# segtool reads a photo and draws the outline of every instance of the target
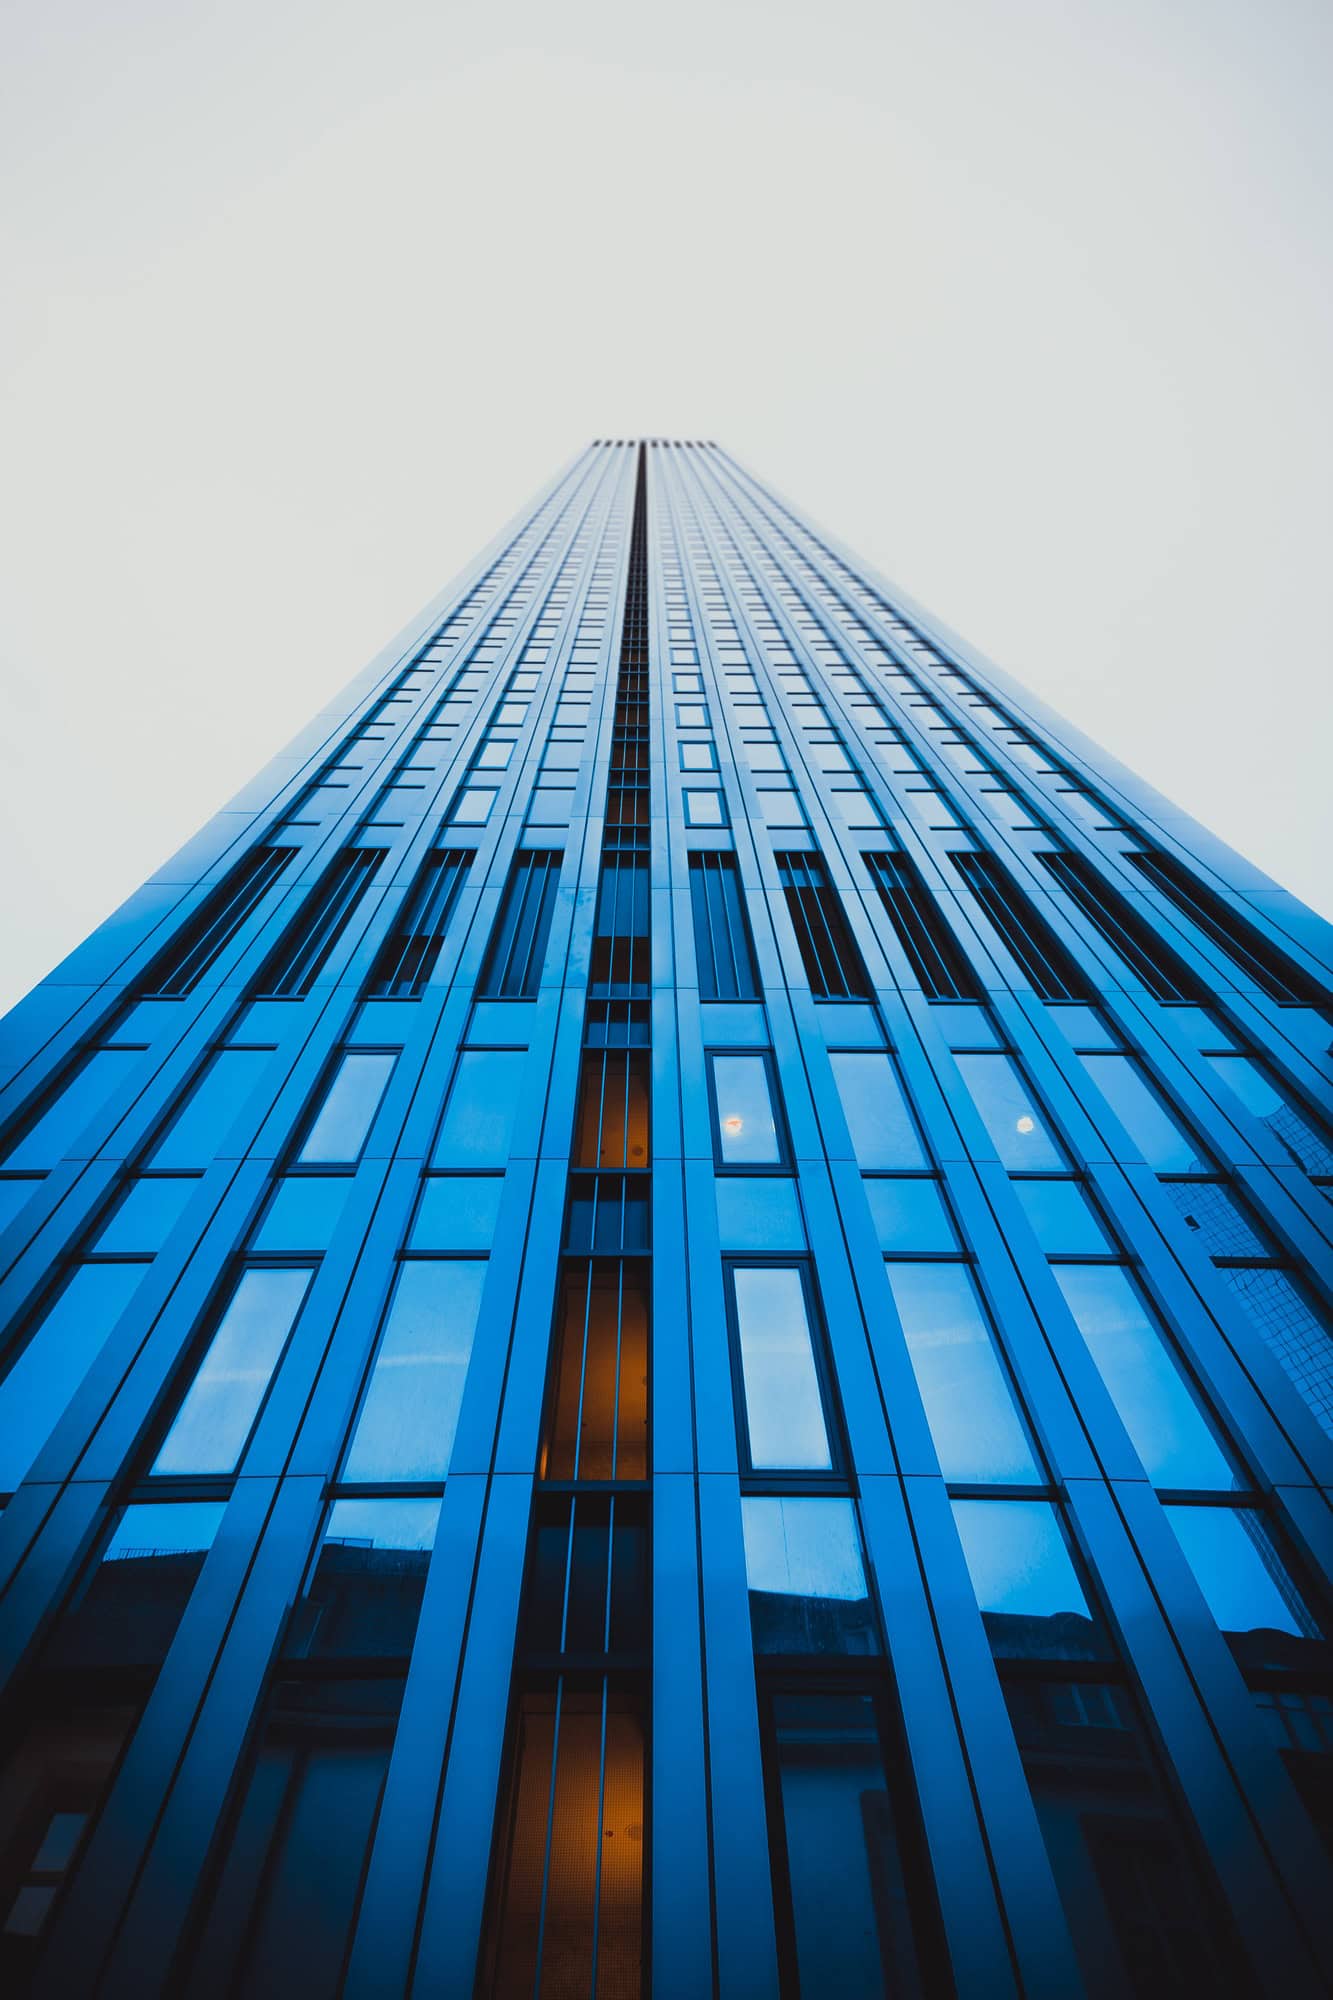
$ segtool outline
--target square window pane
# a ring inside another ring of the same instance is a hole
[[[450,1175],[429,1177],[423,1185],[408,1239],[410,1248],[421,1251],[490,1251],[493,1240],[504,1183],[502,1176],[480,1177]]]
[[[432,1498],[342,1498],[333,1503],[309,1582],[290,1622],[282,1650],[287,1657],[390,1657],[410,1653],[415,1635],[441,1502]]]
[[[719,1177],[715,1183],[721,1249],[725,1251],[779,1254],[805,1251],[806,1238],[794,1180],[784,1176],[757,1178],[736,1175]]]
[[[95,1248],[102,1253],[152,1255],[160,1249],[200,1184],[196,1177],[141,1177],[132,1182],[95,1239]]]
[[[941,1192],[934,1180],[867,1177],[863,1183],[881,1250],[915,1252],[952,1252],[958,1248],[958,1241]]]
[[[782,1153],[772,1101],[767,1061],[759,1055],[717,1054],[709,1058],[715,1098],[717,1143],[723,1164],[780,1164]]]
[[[468,786],[458,794],[451,817],[454,824],[482,825],[488,820],[498,794],[494,789]]]
[[[874,1655],[882,1650],[866,1578],[854,1505],[850,1499],[744,1496],[741,1503],[752,1626],[756,1653]]]
[[[716,827],[725,824],[724,806],[721,792],[716,790],[704,791],[692,789],[684,791],[684,799],[686,824],[693,827]]]
[[[343,1054],[296,1159],[302,1164],[350,1164],[358,1160],[397,1057],[392,1052],[354,1051]]]
[[[446,1109],[431,1159],[436,1167],[504,1168],[508,1161],[526,1060],[526,1051],[483,1049],[464,1052],[457,1066]]]
[[[1101,1225],[1092,1204],[1079,1183],[1071,1180],[1015,1180],[1012,1185],[1040,1247],[1047,1255],[1093,1255],[1115,1250],[1115,1246]]]
[[[286,1254],[323,1252],[331,1244],[352,1188],[350,1176],[295,1176],[279,1181],[250,1247],[256,1252]]]

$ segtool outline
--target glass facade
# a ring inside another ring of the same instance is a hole
[[[10,1016],[0,1038],[0,1972],[5,1993],[608,2000],[1320,1995],[1333,1988],[1333,1333],[1332,946],[1327,928],[1145,790],[711,444],[648,439],[593,444],[270,771]]]

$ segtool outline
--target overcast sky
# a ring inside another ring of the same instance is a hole
[[[434,5],[338,0],[10,0],[1,33],[0,605],[3,1006],[42,975],[279,746],[586,440],[604,434],[711,435],[1287,886],[1330,913],[1330,693],[1333,11],[1324,0],[803,0]]]

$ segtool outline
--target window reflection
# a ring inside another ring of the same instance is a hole
[[[1243,1669],[1286,1668],[1321,1671],[1333,1668],[1333,1656],[1313,1616],[1281,1560],[1260,1514],[1248,1508],[1169,1505],[1164,1509],[1212,1615]]]
[[[718,1157],[723,1165],[751,1165],[780,1164],[782,1156],[767,1061],[762,1055],[716,1054],[709,1057],[715,1116],[715,1134]]]
[[[425,1481],[444,1479],[453,1447],[487,1267],[485,1260],[412,1260],[401,1264],[342,1476],[348,1482]]]
[[[957,1498],[952,1505],[970,1577],[993,1653],[1003,1659],[1085,1660],[1110,1657],[1109,1644],[1089,1606],[1051,1503],[1033,1500],[978,1500]]]
[[[1042,1478],[971,1274],[960,1264],[889,1262],[886,1267],[944,1477],[964,1482],[1040,1484]]]
[[[862,1169],[906,1170],[931,1166],[891,1055],[879,1051],[830,1051],[830,1061],[856,1159]]]
[[[999,1052],[956,1053],[954,1060],[1002,1164],[1011,1171],[1061,1170],[1069,1163],[1012,1056]]]
[[[1147,1163],[1159,1173],[1208,1171],[1212,1163],[1189,1131],[1178,1120],[1143,1073],[1133,1056],[1096,1053],[1078,1057]]]
[[[392,1052],[345,1052],[331,1080],[296,1159],[301,1165],[350,1164],[358,1160],[397,1057]]]
[[[901,1252],[955,1252],[959,1246],[943,1195],[935,1181],[926,1179],[867,1177],[863,1183],[881,1250]]]
[[[468,1050],[459,1059],[431,1163],[438,1167],[503,1168],[507,1167],[526,1059],[526,1050]]]
[[[735,1267],[732,1276],[744,1398],[744,1416],[750,1463],[754,1468],[831,1469],[832,1457],[822,1401],[804,1280],[796,1266]]]
[[[331,1507],[318,1553],[304,1594],[293,1614],[283,1646],[287,1657],[393,1657],[411,1653],[439,1516],[440,1500],[421,1498],[341,1498]]]
[[[882,1648],[867,1583],[853,1501],[847,1498],[750,1496],[741,1498],[746,1564],[755,1651],[761,1654],[878,1654]]]
[[[1094,1255],[1112,1252],[1115,1247],[1099,1219],[1095,1208],[1080,1184],[1072,1180],[1040,1180],[1018,1179],[1013,1182],[1015,1192],[1042,1251],[1048,1255]]]
[[[259,1269],[243,1272],[151,1470],[157,1475],[224,1474],[236,1469],[310,1283],[310,1269]]]

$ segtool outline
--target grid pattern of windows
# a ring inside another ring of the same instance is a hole
[[[1233,878],[1177,820],[1167,858],[1124,781],[1070,749],[1056,722],[836,548],[712,443],[602,440],[567,469],[248,820],[236,813],[175,865],[177,907],[139,898],[8,1024],[0,1112],[0,1980],[16,1994],[511,1994],[529,2000],[826,1995],[1320,1993],[1333,1986],[1320,1872],[1333,1841],[1333,1590],[1319,1529],[1333,1482],[1333,1129],[1327,1087],[1331,951],[1310,914],[1208,885]]]

